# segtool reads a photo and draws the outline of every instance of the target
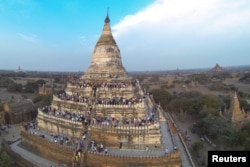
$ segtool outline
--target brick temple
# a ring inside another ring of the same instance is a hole
[[[136,166],[151,166],[160,167],[162,166],[177,167],[181,166],[180,154],[178,149],[174,149],[172,144],[166,142],[162,134],[169,133],[167,123],[160,106],[155,103],[152,96],[147,93],[141,86],[139,81],[128,74],[123,65],[120,50],[112,34],[109,16],[107,15],[104,21],[104,26],[101,35],[94,48],[90,64],[86,72],[80,77],[72,77],[68,80],[66,89],[64,93],[54,94],[51,105],[38,109],[37,124],[35,128],[39,129],[39,133],[43,134],[38,137],[24,130],[22,132],[23,139],[22,144],[28,148],[36,151],[40,155],[52,160],[75,166]],[[163,130],[163,124],[166,126]],[[169,150],[166,154],[166,149]]]

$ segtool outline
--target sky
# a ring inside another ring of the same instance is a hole
[[[109,11],[110,22],[113,35],[119,48],[120,48],[123,65],[127,71],[152,71],[184,69],[207,68],[213,68],[217,63],[223,67],[243,65],[250,65],[250,0],[118,0],[6,0],[0,0],[0,69],[11,70],[15,70],[20,66],[23,71],[70,71],[75,72],[82,71],[86,71],[90,64],[92,53],[96,43],[101,34],[107,12]]]

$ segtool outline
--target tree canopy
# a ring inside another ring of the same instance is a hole
[[[50,105],[53,98],[51,94],[47,94],[49,95],[40,95],[36,96],[33,100],[33,103],[38,107],[43,107],[47,105]]]
[[[22,85],[20,84],[14,83],[10,83],[7,88],[8,91],[11,92],[21,92],[22,90]]]
[[[5,149],[1,148],[0,153],[0,166],[3,167],[12,167],[14,163],[10,157],[4,150]]]
[[[8,85],[14,83],[9,77],[0,77],[0,87],[8,87]]]
[[[167,105],[171,99],[171,94],[165,90],[159,89],[154,89],[156,90],[152,90],[151,93],[152,93],[154,98],[156,102],[156,103],[160,103],[163,108],[166,108],[167,106]]]
[[[180,111],[180,109],[187,112],[187,113],[196,115],[203,110],[212,111],[212,110],[217,111],[219,111],[221,107],[221,106],[225,105],[223,101],[217,96],[216,95],[208,94],[204,95],[199,92],[195,91],[190,91],[192,92],[186,92],[178,94],[171,96],[172,97],[168,104],[167,103],[167,108],[172,111]]]

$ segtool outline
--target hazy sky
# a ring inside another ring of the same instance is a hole
[[[84,71],[88,68],[94,47],[102,31],[108,7],[109,7],[109,15],[113,34],[121,52],[123,64],[127,71],[142,71],[186,69],[194,68],[213,67],[217,63],[223,67],[227,66],[246,65],[250,65],[250,0],[244,0],[3,0],[2,0],[0,2],[0,69],[15,70],[19,65],[23,70],[52,71]]]

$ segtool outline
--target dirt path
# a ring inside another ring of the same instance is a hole
[[[190,116],[189,115],[183,116],[178,116],[174,114],[171,114],[178,128],[178,132],[179,131],[185,136],[187,145],[190,152],[197,165],[200,166],[202,161],[206,164],[207,164],[207,158],[209,149],[210,150],[214,150],[214,149],[210,144],[206,142],[202,142],[200,139],[200,136],[196,133],[191,132],[191,128],[193,127],[194,119]],[[198,154],[193,150],[192,146],[195,142],[199,142],[199,141],[203,143],[203,148]]]
[[[1,130],[0,141],[0,146],[1,148],[1,144],[3,139],[7,141],[14,141],[18,140],[21,136],[20,135],[20,125],[18,124],[12,124],[14,125],[4,126],[5,128],[5,130]]]

